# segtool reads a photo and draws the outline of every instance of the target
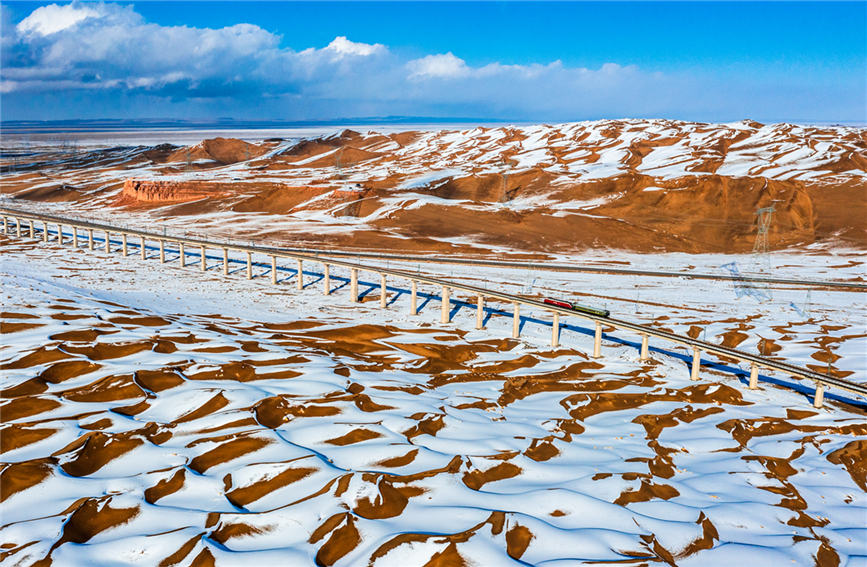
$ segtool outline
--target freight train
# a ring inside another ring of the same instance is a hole
[[[610,313],[607,309],[602,309],[590,307],[567,301],[549,298],[546,298],[542,301],[547,304],[591,315],[602,317],[609,317]]]

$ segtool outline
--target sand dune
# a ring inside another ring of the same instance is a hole
[[[249,236],[277,238],[301,244],[325,244],[354,247],[404,247],[443,252],[470,246],[480,252],[506,248],[532,252],[571,253],[592,248],[612,248],[636,251],[749,252],[756,238],[756,209],[773,206],[775,211],[769,233],[769,247],[779,249],[821,242],[863,248],[867,243],[867,206],[863,198],[867,176],[867,135],[863,128],[817,127],[743,122],[720,125],[658,120],[619,120],[536,126],[387,134],[349,131],[314,139],[252,143],[218,137],[190,147],[119,148],[73,156],[38,155],[5,166],[4,191],[23,201],[70,202],[79,210],[108,212],[115,208],[180,226],[213,213],[238,212],[259,214],[260,228]]]
[[[799,393],[769,385],[750,392],[729,375],[708,372],[702,383],[691,382],[679,359],[658,355],[652,364],[638,365],[631,349],[606,346],[606,357],[595,362],[578,343],[551,349],[498,335],[494,321],[488,333],[406,324],[403,318],[363,305],[349,313],[315,293],[293,299],[259,286],[248,293],[274,309],[255,308],[252,300],[225,301],[224,315],[214,315],[190,294],[222,276],[190,271],[168,275],[191,280],[187,289],[153,264],[137,265],[138,281],[163,278],[166,298],[160,300],[118,287],[133,260],[111,257],[112,273],[88,272],[93,257],[72,255],[62,265],[54,247],[19,242],[4,244],[4,255],[15,260],[3,272],[2,414],[0,563],[109,565],[118,561],[168,565],[246,564],[405,565],[539,564],[549,561],[691,564],[840,564],[862,560],[867,487],[863,446],[867,433],[863,409],[830,398],[826,410],[813,410]],[[42,273],[21,270],[22,263],[39,261]],[[312,304],[328,311],[328,319],[317,316]],[[188,309],[174,311],[169,295]]]
[[[271,286],[269,267],[255,266],[253,281],[216,270],[181,269],[174,250],[165,264],[1,236],[3,297],[0,354],[0,565],[302,565],[519,565],[523,564],[838,565],[863,563],[867,504],[867,429],[863,402],[831,390],[821,411],[810,407],[808,390],[782,376],[763,377],[759,390],[747,390],[736,373],[703,366],[700,382],[689,381],[688,356],[671,345],[653,351],[650,363],[639,362],[634,337],[606,337],[602,359],[589,357],[592,329],[564,320],[560,347],[549,348],[549,321],[524,313],[520,340],[512,339],[510,319],[490,312],[481,331],[458,293],[451,325],[438,325],[437,299],[421,290],[421,316],[404,312],[407,290],[389,288],[394,305],[379,309],[378,282],[362,282],[362,301],[350,306],[340,291],[326,298],[316,290],[295,291],[291,275]],[[189,146],[104,148],[71,154],[54,147],[14,161],[3,157],[3,190],[20,205],[173,233],[191,231],[274,244],[327,244],[361,248],[476,254],[557,255],[566,260],[653,269],[676,261],[684,271],[723,272],[730,262],[753,274],[755,258],[730,253],[752,250],[757,207],[775,206],[771,248],[778,276],[864,280],[866,135],[864,129],[626,120],[557,125],[387,134],[346,131],[317,139],[251,142],[219,138]],[[609,308],[620,317],[859,381],[865,375],[863,303],[855,292],[775,286],[761,303],[734,282],[428,265],[426,273],[532,297],[555,295]]]

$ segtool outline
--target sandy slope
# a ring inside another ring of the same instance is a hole
[[[687,565],[863,564],[867,502],[866,429],[863,410],[832,400],[826,409],[814,411],[799,393],[769,385],[749,392],[730,375],[708,372],[701,383],[690,382],[682,360],[660,353],[652,364],[638,365],[633,347],[607,344],[604,359],[587,359],[588,337],[564,332],[564,347],[544,348],[545,331],[526,324],[524,340],[503,339],[509,320],[490,318],[487,332],[470,331],[460,313],[447,328],[434,325],[436,306],[428,304],[413,322],[400,306],[350,308],[340,292],[328,301],[314,289],[301,293],[194,270],[156,269],[157,264],[24,243],[3,241],[2,442],[0,564],[178,565],[321,564],[355,565],[576,564],[609,561]]]
[[[867,204],[863,198],[867,173],[867,132],[859,128],[762,125],[757,123],[709,124],[656,120],[618,120],[535,126],[381,134],[348,131],[315,139],[250,143],[218,137],[187,148],[173,146],[109,148],[71,155],[52,151],[4,159],[3,192],[23,201],[74,203],[77,210],[106,211],[117,207],[180,227],[209,222],[217,212],[234,219],[256,215],[251,235],[298,243],[446,251],[462,251],[506,248],[536,252],[568,252],[604,247],[644,251],[736,252],[751,250],[755,239],[755,210],[775,206],[769,244],[776,249],[822,241],[865,247]],[[225,234],[234,229],[225,224],[214,228]]]

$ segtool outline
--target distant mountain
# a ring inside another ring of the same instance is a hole
[[[5,133],[54,133],[77,132],[106,132],[143,129],[194,129],[198,130],[219,129],[272,129],[320,126],[334,126],[406,124],[491,124],[513,122],[505,120],[487,118],[457,117],[393,116],[375,117],[355,117],[321,120],[282,121],[278,120],[240,120],[228,118],[210,120],[148,119],[112,119],[56,120],[39,121],[35,120],[16,120],[0,121],[0,129]]]

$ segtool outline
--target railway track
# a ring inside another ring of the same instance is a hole
[[[481,267],[512,268],[531,270],[643,276],[754,283],[758,284],[803,286],[821,289],[833,289],[842,291],[867,292],[867,282],[859,281],[821,280],[795,278],[786,278],[746,275],[735,276],[730,274],[721,274],[664,270],[651,270],[605,266],[593,266],[542,261],[501,260],[483,257],[475,258],[438,256],[434,255],[388,253],[365,251],[344,251],[321,248],[260,246],[267,249],[318,257],[349,258],[361,258],[400,262],[455,265],[468,265]],[[0,207],[2,209],[21,215],[33,215],[67,222],[74,221],[82,223],[88,222],[68,217],[61,217],[32,212],[22,209]]]
[[[277,250],[326,257],[351,257],[379,259],[389,261],[398,261],[491,267],[517,268],[550,271],[630,275],[725,281],[740,281],[753,283],[806,286],[818,288],[832,288],[850,291],[860,291],[867,292],[867,283],[829,280],[818,280],[748,276],[736,276],[721,274],[650,270],[591,266],[545,262],[513,261],[502,260],[462,258],[450,258],[438,256],[430,256],[365,252],[345,252],[311,248],[292,248],[278,247]]]
[[[202,264],[205,270],[206,248],[223,250],[224,273],[227,273],[229,250],[247,253],[247,275],[251,277],[252,254],[270,256],[272,267],[276,268],[276,257],[291,259],[298,261],[298,272],[303,277],[301,262],[310,261],[322,264],[325,271],[325,281],[328,286],[330,266],[350,269],[353,285],[353,301],[357,301],[357,272],[362,271],[381,275],[382,291],[386,290],[385,277],[409,280],[412,284],[414,310],[417,283],[442,287],[443,318],[445,322],[450,290],[455,290],[478,298],[478,314],[482,312],[484,299],[492,299],[514,305],[514,334],[518,330],[519,313],[518,306],[525,306],[554,315],[552,327],[555,338],[559,328],[559,316],[569,316],[589,320],[595,325],[594,356],[599,356],[603,325],[638,334],[642,339],[641,358],[646,360],[649,336],[693,349],[692,378],[697,379],[702,354],[713,354],[726,364],[733,360],[750,365],[750,388],[756,387],[759,369],[776,371],[795,378],[814,382],[816,386],[814,405],[821,406],[825,387],[836,388],[858,395],[867,397],[867,385],[820,373],[785,362],[669,332],[651,326],[615,318],[592,315],[544,303],[539,300],[401,270],[361,264],[319,254],[292,252],[277,248],[227,243],[168,235],[54,216],[0,208],[5,233],[9,234],[8,216],[17,222],[16,235],[23,236],[22,221],[26,222],[31,237],[35,237],[34,223],[42,222],[42,239],[47,240],[50,234],[48,222],[58,225],[58,234],[64,236],[62,226],[91,231],[101,231],[106,233],[106,250],[112,243],[110,234],[123,235],[123,250],[127,248],[127,236],[140,237],[143,257],[146,239],[159,242],[160,254],[164,261],[164,247],[166,243],[200,247]]]

